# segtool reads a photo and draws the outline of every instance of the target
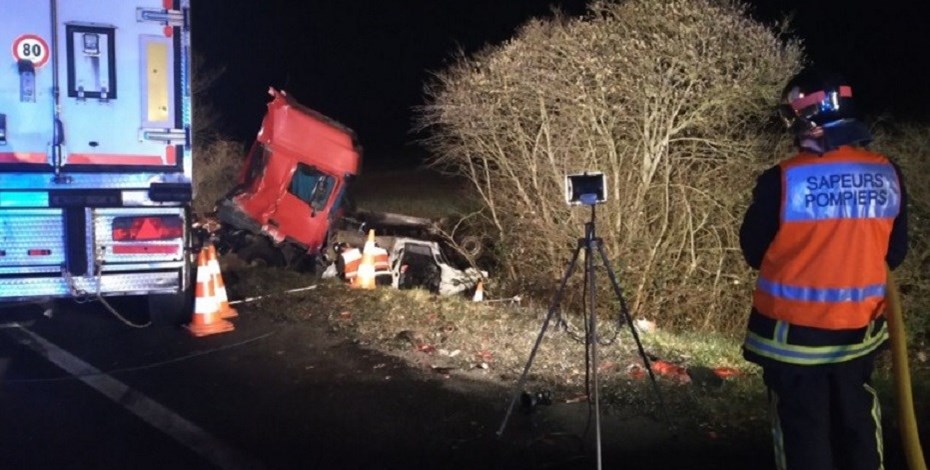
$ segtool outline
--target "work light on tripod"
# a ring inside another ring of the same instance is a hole
[[[585,319],[585,352],[586,390],[594,410],[597,448],[597,470],[602,469],[600,408],[598,378],[598,344],[595,287],[595,258],[599,259],[606,271],[620,308],[620,321],[625,321],[636,343],[638,351],[647,370],[661,409],[666,411],[650,361],[634,326],[617,277],[610,265],[601,239],[596,234],[596,205],[606,202],[606,181],[603,172],[587,171],[582,173],[565,175],[565,200],[570,205],[590,206],[590,220],[585,223],[584,237],[579,238],[576,248],[550,304],[549,309],[522,373],[517,382],[514,394],[500,427],[497,432],[498,437],[502,436],[515,405],[522,394],[530,368],[549,325],[558,312],[567,285],[582,252],[584,253]],[[670,422],[667,413],[665,418]]]
[[[570,205],[591,205],[600,204],[606,202],[606,181],[603,172],[582,172],[584,173],[566,175],[565,180],[565,196],[566,202]]]

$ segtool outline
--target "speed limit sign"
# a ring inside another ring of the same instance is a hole
[[[17,61],[24,60],[32,62],[35,68],[43,67],[48,61],[50,56],[49,46],[46,41],[40,36],[33,34],[25,34],[18,37],[14,40],[12,48],[13,56]]]

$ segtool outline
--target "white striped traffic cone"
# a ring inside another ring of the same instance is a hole
[[[199,337],[235,330],[233,324],[221,318],[213,282],[212,270],[209,265],[207,250],[202,249],[198,255],[197,278],[193,316],[190,324],[184,326],[193,335]]]
[[[362,289],[372,289],[376,288],[375,275],[374,252],[376,247],[374,242],[375,236],[374,230],[369,230],[368,238],[364,246],[362,253],[362,257],[353,286]]]
[[[475,302],[480,302],[484,300],[484,296],[483,283],[482,281],[478,281],[472,300]]]
[[[230,305],[224,282],[222,278],[221,270],[216,251],[215,246],[211,244],[207,248],[207,256],[212,278],[219,311],[221,318],[225,319],[237,317],[239,313]]]

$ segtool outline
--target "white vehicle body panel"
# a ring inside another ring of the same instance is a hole
[[[396,288],[400,287],[404,273],[402,266],[405,252],[415,250],[430,257],[439,271],[438,294],[445,296],[458,294],[476,286],[477,282],[487,277],[488,273],[470,267],[463,270],[454,267],[445,259],[437,242],[405,237],[396,237],[388,251],[393,279],[392,286]]]

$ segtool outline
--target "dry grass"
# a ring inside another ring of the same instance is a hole
[[[368,291],[351,289],[337,280],[316,281],[300,274],[268,268],[237,268],[228,264],[224,270],[230,295],[234,298],[262,295],[316,284],[316,289],[289,294],[273,295],[238,307],[247,314],[266,315],[279,321],[296,322],[323,318],[336,331],[363,346],[399,357],[414,366],[441,376],[460,375],[512,388],[521,373],[547,314],[546,308],[515,302],[473,302],[465,297],[439,297],[420,290],[403,291],[385,288]],[[687,368],[728,366],[740,369],[743,375],[712,386],[700,387],[677,376],[659,376],[659,383],[668,409],[679,419],[720,429],[761,420],[764,410],[758,372],[740,359],[738,342],[731,338],[704,335],[691,337],[674,335],[661,331],[641,335],[643,344],[651,358],[659,358]],[[604,319],[598,326],[602,339],[612,343],[599,345],[599,380],[607,403],[632,408],[638,413],[661,415],[648,379],[636,372],[641,361],[634,339],[626,326],[619,327],[614,319]],[[585,388],[585,347],[581,340],[582,324],[577,314],[564,313],[572,328],[568,331],[551,322],[530,371],[527,390],[551,390],[559,401],[583,395]],[[706,411],[684,413],[697,407]],[[745,406],[732,406],[735,399]]]
[[[224,273],[232,298],[272,294],[262,299],[237,306],[244,315],[264,315],[284,323],[323,319],[335,332],[364,347],[397,357],[436,377],[459,376],[509,388],[515,386],[546,316],[546,309],[520,303],[496,302],[475,303],[463,297],[440,297],[418,290],[399,291],[385,287],[370,291],[353,290],[336,280],[319,281],[302,274],[268,268],[244,268],[225,263]],[[605,403],[617,410],[665,419],[666,413],[676,425],[695,427],[724,436],[747,432],[759,432],[767,426],[765,395],[759,369],[741,359],[738,338],[703,333],[677,334],[662,330],[640,334],[647,355],[704,375],[694,375],[695,381],[674,374],[657,376],[664,407],[663,411],[647,377],[634,373],[641,360],[630,332],[624,325],[612,343],[598,347],[600,390]],[[532,366],[525,391],[552,391],[555,401],[581,400],[585,389],[584,345],[577,337],[580,329],[578,316],[569,316],[575,335],[551,324]],[[915,397],[926,396],[930,389],[927,377],[928,365],[925,358],[912,357]],[[881,357],[876,383],[886,405],[893,407],[889,357]],[[725,380],[708,380],[708,368],[733,367],[741,374]],[[598,327],[604,339],[612,339],[618,330],[615,321],[601,321]],[[316,284],[317,288],[284,295],[282,291]],[[927,405],[918,399],[918,412],[926,411]]]
[[[245,147],[240,143],[234,141],[219,139],[215,140],[205,139],[199,142],[193,153],[197,156],[194,161],[194,184],[195,190],[194,211],[200,215],[208,214],[212,212],[217,201],[233,188],[233,184],[237,178],[241,164],[245,155]]]
[[[908,331],[919,348],[926,350],[930,343],[930,186],[927,181],[930,170],[930,126],[887,122],[876,129],[876,140],[874,146],[898,163],[902,170],[909,199],[909,252],[904,264],[896,271],[895,276],[901,291]]]
[[[453,217],[459,214],[466,214],[475,210],[478,205],[468,183],[464,179],[424,169],[410,171],[363,173],[358,176],[349,193],[359,209],[378,212],[392,212],[433,219]]]

